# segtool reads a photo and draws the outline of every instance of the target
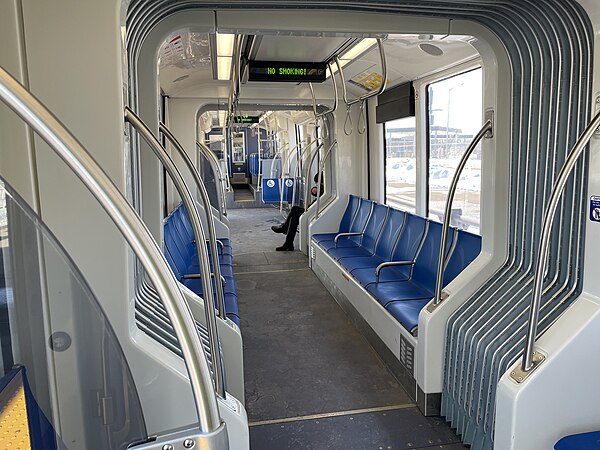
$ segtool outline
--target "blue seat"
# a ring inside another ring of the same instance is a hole
[[[332,248],[327,251],[333,258],[338,259],[346,257],[371,256],[375,253],[375,247],[380,234],[389,214],[389,209],[386,205],[374,204],[371,215],[363,232],[360,238],[360,246],[353,248]]]
[[[439,223],[430,221],[426,236],[417,256],[408,279],[401,281],[397,281],[372,283],[367,286],[367,291],[371,293],[379,303],[384,306],[393,301],[406,300],[429,299],[433,297],[436,279],[442,227]],[[449,233],[448,238],[447,249],[450,250],[454,233]],[[445,277],[445,281],[452,274],[448,273]]]
[[[600,431],[596,431],[592,432],[582,433],[568,436],[561,438],[554,446],[554,450],[600,450]]]
[[[338,262],[349,272],[362,268],[370,268],[374,269],[381,263],[385,261],[389,261],[399,236],[404,226],[407,214],[399,210],[389,208],[389,213],[387,219],[378,239],[373,256],[343,257]]]
[[[344,213],[340,222],[338,232],[332,233],[326,233],[314,234],[311,239],[318,243],[324,240],[333,240],[338,233],[348,232],[353,221],[361,201],[361,198],[353,195],[349,195],[348,202]]]
[[[326,250],[337,247],[356,247],[360,246],[361,238],[374,207],[374,203],[370,200],[362,199],[356,214],[351,224],[348,233],[357,233],[350,236],[341,236],[336,243],[334,237],[330,240],[320,240],[319,245]]]
[[[413,261],[417,255],[420,246],[429,225],[428,221],[422,217],[407,213],[403,229],[397,240],[392,252],[391,261]],[[380,271],[380,282],[386,282],[407,279],[410,275],[412,267],[408,266],[394,266],[385,268]],[[369,268],[361,268],[352,270],[351,275],[363,286],[367,287],[376,282],[376,270],[377,265]]]
[[[185,275],[200,273],[196,244],[190,221],[184,207],[180,204],[164,221],[164,254],[175,275],[179,281],[198,295],[203,296],[202,281],[198,278],[184,278]],[[224,293],[225,308],[228,317],[239,326],[239,315],[234,275],[233,270],[230,243],[228,239],[223,239],[223,249],[218,248],[221,274],[225,280]],[[213,287],[213,294],[215,291],[215,280],[211,280]],[[212,270],[212,259],[208,259],[211,270]],[[216,295],[212,295],[216,306]],[[210,256],[211,249],[207,248]]]
[[[418,325],[418,319],[420,312],[431,299],[427,298],[425,299],[411,300],[405,301],[391,302],[384,308],[410,332],[412,332]]]

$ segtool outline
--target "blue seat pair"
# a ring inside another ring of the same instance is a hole
[[[397,320],[410,331],[416,330],[419,312],[434,296],[442,228],[441,224],[415,215],[350,195],[345,213],[340,223],[339,232],[313,235],[313,239],[354,278]],[[444,286],[454,279],[481,252],[481,236],[451,228],[447,244],[447,263],[443,282]]]
[[[200,273],[196,244],[192,227],[187,212],[181,203],[173,211],[164,221],[164,254],[177,279],[187,287],[201,297],[203,293],[201,278],[188,278],[184,276]],[[239,326],[240,322],[237,295],[233,270],[231,245],[229,239],[219,239],[218,249],[221,274],[225,281],[224,288],[224,295],[226,316]],[[209,258],[211,271],[212,271],[212,258]],[[215,291],[215,282],[213,278],[213,294]],[[209,245],[208,250],[210,256],[211,250]],[[216,297],[214,300],[216,306]]]

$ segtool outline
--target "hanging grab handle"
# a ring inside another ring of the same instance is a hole
[[[352,121],[350,115],[350,109],[352,105],[360,102],[360,113],[358,121],[358,133],[363,135],[366,131],[366,119],[364,105],[365,101],[370,98],[381,94],[385,90],[387,77],[387,66],[384,47],[382,38],[378,38],[377,43],[380,55],[382,72],[382,79],[381,84],[376,91],[369,92],[353,100],[348,100],[346,85],[344,74],[338,57],[335,58],[335,62],[341,79],[343,100],[346,106],[347,110],[346,120],[344,124],[344,133],[349,136],[353,131],[347,129],[347,124],[349,123],[352,129]]]
[[[363,135],[366,131],[366,119],[365,104],[365,100],[360,101],[359,116],[357,127],[357,130],[360,135]]]
[[[353,122],[351,116],[351,106],[347,105],[346,108],[346,113],[343,130],[346,136],[350,136],[352,134],[353,130]]]

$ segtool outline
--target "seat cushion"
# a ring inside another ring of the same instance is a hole
[[[320,234],[315,234],[312,236],[312,240],[318,244],[323,241],[328,240],[334,240],[334,239],[337,234],[338,233],[318,233]]]
[[[333,258],[337,260],[341,258],[347,257],[351,257],[370,256],[372,253],[363,247],[354,247],[350,248],[339,247],[335,248],[330,248],[327,253]]]
[[[434,296],[432,292],[408,279],[407,281],[383,282],[377,283],[373,283],[367,286],[367,291],[373,295],[378,302],[384,306],[393,301],[402,300],[402,301],[409,300],[430,299]]]
[[[359,256],[357,257],[341,257],[338,261],[346,270],[351,273],[355,270],[365,268],[370,268],[374,271],[377,266],[383,262],[383,260],[376,256]]]
[[[397,301],[390,302],[386,306],[386,310],[410,332],[412,332],[418,325],[418,319],[420,311],[426,306],[430,299],[418,299],[420,300]]]
[[[359,247],[359,243],[356,241],[351,239],[350,240],[351,236],[343,236],[338,239],[336,246],[334,239],[328,240],[324,240],[319,242],[319,246],[324,249],[327,250],[334,248],[354,248]]]
[[[408,280],[410,276],[410,266],[397,266],[395,267],[389,267],[380,271],[380,277],[379,279],[380,283],[403,281]],[[376,283],[376,278],[375,271],[376,267],[364,268],[354,269],[351,274],[362,286],[366,287]]]

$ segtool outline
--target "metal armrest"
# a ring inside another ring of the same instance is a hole
[[[384,262],[377,266],[377,267],[375,271],[376,279],[376,283],[378,283],[381,270],[386,267],[401,266],[414,265],[416,261],[390,261],[388,262]]]
[[[337,243],[339,238],[341,237],[363,235],[363,232],[344,232],[336,235],[334,239],[334,246],[337,247]]]
[[[219,248],[220,246],[221,253],[223,253],[224,249],[224,245],[222,241],[218,239],[216,239],[216,243]],[[206,243],[209,244],[210,242],[210,240],[208,239],[206,239]]]
[[[184,274],[182,277],[182,279],[201,279],[201,274],[197,273],[195,274]]]

